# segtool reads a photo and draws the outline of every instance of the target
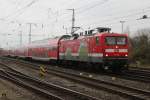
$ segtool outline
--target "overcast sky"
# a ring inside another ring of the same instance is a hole
[[[67,27],[67,31],[70,32],[72,13],[69,9],[75,8],[75,25],[84,28],[82,29],[94,28],[99,26],[104,27],[108,27],[112,28],[112,31],[115,32],[120,33],[121,31],[121,25],[120,21],[126,21],[124,24],[124,30],[128,29],[127,28],[131,31],[130,35],[134,35],[136,30],[138,29],[147,28],[150,26],[150,19],[140,20],[135,20],[145,15],[146,15],[150,16],[150,0],[0,0],[0,46],[3,47],[11,47],[16,46],[20,44],[20,34],[22,31],[23,40],[23,44],[24,44],[28,43],[29,25],[29,23],[32,23],[32,41],[50,37],[53,37],[57,35],[61,35],[65,34],[66,30],[65,30]]]

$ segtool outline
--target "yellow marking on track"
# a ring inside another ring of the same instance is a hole
[[[40,78],[41,77],[45,77],[46,73],[46,67],[44,66],[40,66],[39,73]]]

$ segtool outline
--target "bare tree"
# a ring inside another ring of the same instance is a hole
[[[132,49],[131,52],[130,57],[132,61],[140,61],[142,63],[149,63],[150,61],[150,36],[149,38],[150,33],[150,29],[141,29],[143,30],[139,30],[135,33],[138,34],[134,37],[130,39],[131,45],[132,45]]]

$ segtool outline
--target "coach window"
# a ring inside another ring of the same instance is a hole
[[[99,38],[99,37],[94,38],[96,39],[96,45],[100,45]]]

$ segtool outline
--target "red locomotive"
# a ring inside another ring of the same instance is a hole
[[[34,42],[26,46],[12,50],[9,51],[9,55],[13,56],[29,58],[30,59],[35,59],[49,61],[56,61],[60,63],[65,62],[92,64],[94,68],[95,66],[99,68],[115,70],[120,70],[123,68],[127,67],[128,63],[128,38],[127,34],[111,33],[109,32],[111,28],[107,28],[99,27],[93,30],[85,31],[85,35],[82,33],[79,34],[81,35],[75,34],[73,36],[67,35],[63,35],[63,36],[51,39],[43,40]]]

